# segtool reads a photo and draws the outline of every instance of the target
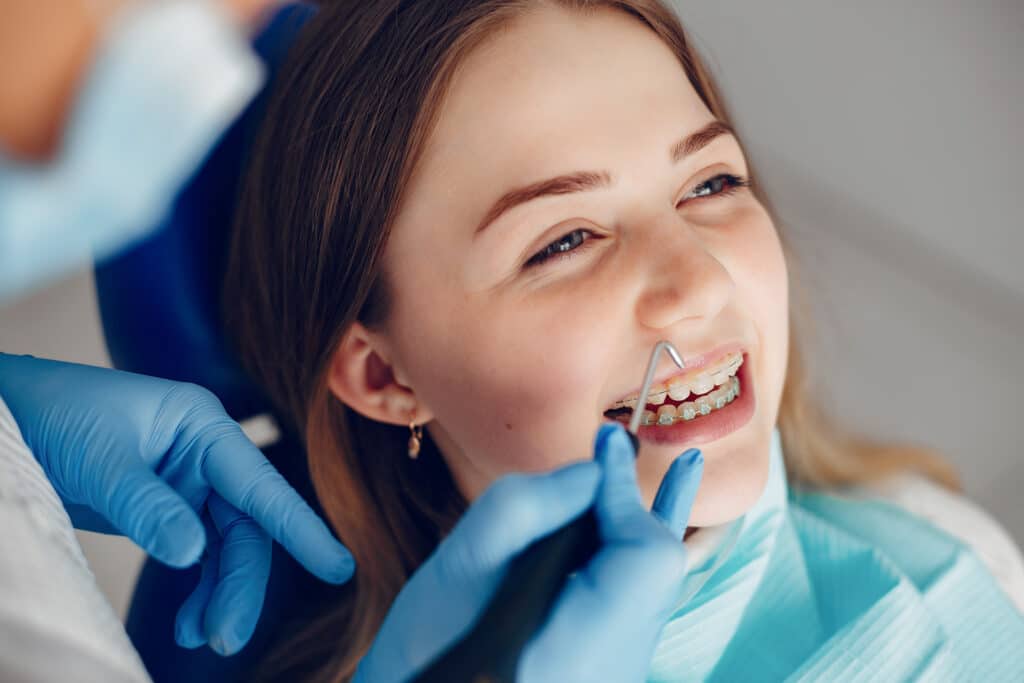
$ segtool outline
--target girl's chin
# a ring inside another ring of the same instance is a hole
[[[743,515],[755,505],[763,493],[768,480],[769,470],[769,443],[762,448],[750,449],[721,458],[713,457],[705,461],[705,468],[691,515],[691,526],[714,526],[734,520]]]
[[[753,507],[763,492],[768,480],[770,453],[770,433],[764,437],[737,439],[729,438],[700,447],[706,459],[701,482],[691,514],[689,526],[716,526],[736,519]],[[645,462],[643,456],[638,461],[639,476],[645,500],[649,508],[671,463],[680,454],[677,449],[658,448],[659,453],[649,453]],[[739,432],[730,436],[741,436]]]

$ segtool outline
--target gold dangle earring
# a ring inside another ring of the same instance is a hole
[[[410,459],[417,459],[420,449],[422,437],[422,426],[415,425],[414,420],[410,419],[409,427],[411,434],[408,443],[408,455]]]

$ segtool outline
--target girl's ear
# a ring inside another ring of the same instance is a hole
[[[390,353],[381,337],[370,333],[361,323],[357,322],[352,324],[343,336],[332,356],[329,368],[327,381],[330,392],[339,400],[365,417],[384,423],[408,425],[411,420],[420,425],[432,419],[426,408],[419,403],[413,390],[397,382],[390,360]]]

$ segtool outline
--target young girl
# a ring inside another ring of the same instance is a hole
[[[960,497],[952,468],[927,451],[855,438],[826,422],[806,390],[781,236],[718,93],[671,10],[656,0],[463,0],[427,1],[367,0],[326,4],[303,30],[278,81],[243,194],[226,285],[228,326],[250,371],[275,401],[285,425],[302,439],[319,500],[342,540],[357,557],[357,577],[349,590],[258,666],[268,678],[316,670],[316,680],[348,680],[372,644],[394,600],[472,503],[507,473],[551,471],[591,457],[597,427],[629,416],[650,351],[661,338],[671,341],[694,370],[675,371],[664,358],[646,412],[635,472],[641,498],[649,508],[671,464],[689,445],[701,448],[705,465],[687,531],[691,589],[679,605],[667,604],[648,674],[654,680],[881,677],[1018,676],[1021,664],[994,655],[1024,645],[1020,555],[997,525]],[[867,500],[871,485],[902,501],[902,506]],[[977,523],[947,534],[967,514]],[[980,640],[965,633],[991,627]]]

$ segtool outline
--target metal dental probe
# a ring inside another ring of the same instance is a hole
[[[601,546],[595,511],[591,508],[571,523],[535,542],[512,560],[508,571],[485,609],[468,632],[412,680],[422,683],[514,683],[521,654],[528,641],[544,624],[553,605],[569,576],[587,563]],[[685,368],[682,357],[670,342],[663,340],[656,344],[651,354],[640,393],[627,430],[636,456],[639,452],[639,439],[637,434],[660,353],[665,350],[678,367]]]

